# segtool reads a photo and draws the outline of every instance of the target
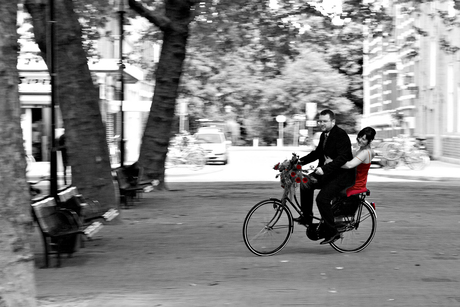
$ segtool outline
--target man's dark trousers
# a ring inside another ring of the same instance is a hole
[[[335,231],[335,226],[331,203],[332,199],[338,195],[343,190],[353,185],[355,181],[355,174],[354,170],[348,170],[337,176],[334,178],[329,178],[326,180],[319,178],[318,182],[310,186],[309,188],[301,187],[300,191],[301,197],[301,206],[303,215],[308,223],[312,222],[310,215],[313,215],[313,207],[314,189],[320,189],[316,199],[317,206],[321,216],[326,225],[325,232],[333,234]]]

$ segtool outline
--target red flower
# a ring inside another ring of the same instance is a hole
[[[294,172],[291,172],[291,177],[295,177],[296,176],[296,172],[292,171]]]
[[[305,177],[303,178],[302,179],[303,183],[307,183],[308,181],[309,180]]]
[[[274,166],[274,170],[278,170],[279,169],[280,163],[279,162]]]
[[[297,164],[296,167],[299,171],[300,170],[302,169],[302,166],[299,164]]]
[[[298,177],[295,178],[296,183],[300,183],[301,181],[302,180]]]

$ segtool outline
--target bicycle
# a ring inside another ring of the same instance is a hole
[[[165,168],[169,168],[177,166],[183,166],[191,168],[193,170],[201,170],[206,164],[206,156],[205,152],[199,145],[195,144],[193,139],[189,138],[189,140],[184,144],[176,142],[173,142],[168,151],[165,162]]]
[[[287,245],[294,230],[294,221],[290,206],[300,215],[302,211],[296,196],[296,189],[302,184],[307,184],[314,182],[314,178],[304,171],[299,163],[299,158],[294,152],[292,158],[276,165],[274,169],[278,169],[282,187],[284,191],[281,199],[271,198],[261,201],[251,208],[244,221],[243,228],[243,235],[244,243],[251,252],[259,256],[271,256],[279,252]],[[336,251],[343,253],[350,253],[362,251],[370,244],[376,233],[377,219],[374,202],[370,203],[365,198],[370,195],[370,190],[356,192],[355,197],[359,201],[353,211],[342,215],[344,204],[352,198],[346,196],[337,198],[332,203],[336,223],[341,238],[330,244]],[[320,221],[320,223],[307,228],[307,237],[313,240],[322,239],[321,227],[322,221],[320,217],[312,216],[313,219]]]
[[[420,170],[424,168],[429,164],[430,160],[428,152],[411,139],[407,137],[403,136],[390,141],[383,142],[381,146],[381,150],[384,163],[384,167],[396,167],[400,161],[404,162],[408,167],[414,170]],[[419,138],[414,139],[419,142],[420,138]]]

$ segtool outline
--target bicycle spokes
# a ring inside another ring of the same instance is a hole
[[[244,241],[249,250],[255,254],[261,256],[273,255],[281,250],[287,243],[292,233],[292,215],[290,212],[288,207],[281,204],[282,201],[270,199],[256,204],[250,211],[246,217],[243,227],[243,235]]]
[[[342,238],[331,244],[333,248],[340,252],[359,252],[368,246],[374,237],[376,230],[376,215],[372,206],[365,201],[362,201],[353,219],[343,225],[343,227],[339,230]]]

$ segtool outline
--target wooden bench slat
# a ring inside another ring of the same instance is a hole
[[[101,222],[97,221],[96,221],[92,223],[92,224],[85,228],[84,233],[88,238],[90,238],[92,237],[103,228],[104,225]]]

